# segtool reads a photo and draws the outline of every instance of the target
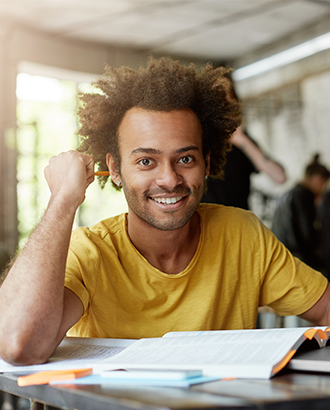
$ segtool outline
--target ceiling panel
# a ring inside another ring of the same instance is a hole
[[[225,21],[221,24],[210,26],[208,30],[203,30],[177,39],[173,39],[166,44],[153,50],[154,52],[161,53],[173,52],[178,54],[195,55],[197,49],[200,56],[204,58],[211,56],[216,60],[222,61],[235,59],[249,52],[274,42],[298,30],[308,24],[316,23],[319,19],[323,17],[327,8],[319,4],[313,4],[300,1],[293,4],[282,4],[279,8],[270,10],[264,9],[262,13],[254,14],[251,13],[244,18],[231,21]]]
[[[315,24],[326,15],[330,16],[330,0],[159,0],[0,0],[0,25],[2,19],[52,33],[60,37],[80,39],[113,45],[126,46],[146,51],[219,61],[235,59],[266,46],[303,29],[311,24]]]

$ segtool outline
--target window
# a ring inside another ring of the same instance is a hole
[[[50,194],[44,176],[43,171],[50,157],[71,149],[75,149],[79,143],[77,133],[78,126],[76,114],[77,100],[76,96],[78,88],[88,86],[82,83],[78,85],[73,81],[63,80],[20,72],[17,77],[17,147],[18,151],[17,170],[18,185],[17,183],[19,234],[19,249],[23,246],[31,232],[40,220],[46,208]],[[122,192],[117,192],[108,182],[102,191],[96,180],[86,191],[86,199],[77,212],[74,226],[89,226],[105,218],[127,211],[127,206],[125,198]]]

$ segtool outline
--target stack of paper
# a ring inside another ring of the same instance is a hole
[[[17,381],[19,386],[24,386],[36,384],[83,384],[87,385],[96,384],[104,384],[118,386],[152,386],[175,387],[189,387],[190,385],[219,380],[215,377],[207,377],[203,376],[202,371],[197,370],[179,371],[175,370],[171,371],[155,370],[109,371],[98,374],[91,374],[93,369],[75,369],[77,370],[51,371],[41,372],[19,377]]]

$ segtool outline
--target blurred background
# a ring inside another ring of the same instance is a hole
[[[136,68],[151,54],[155,56],[171,56],[185,64],[192,62],[199,66],[208,62],[234,68],[233,77],[236,91],[244,109],[244,126],[263,151],[283,166],[287,175],[286,184],[276,185],[265,173],[252,176],[250,207],[266,224],[270,224],[276,198],[302,178],[304,170],[314,153],[321,152],[321,161],[330,168],[330,0],[64,0],[0,0],[0,244],[8,254],[13,254],[17,246],[21,247],[43,214],[49,195],[42,171],[51,156],[77,146],[76,92],[80,89],[88,89],[90,81],[103,72],[105,64],[116,66],[127,65]],[[88,190],[86,200],[77,214],[76,225],[90,225],[104,218],[127,210],[125,199],[107,184],[102,192],[95,182]]]

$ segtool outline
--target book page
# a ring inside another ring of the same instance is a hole
[[[162,368],[201,369],[205,375],[224,377],[238,377],[267,378],[271,376],[273,366],[280,362],[296,343],[299,339],[303,341],[306,328],[295,328],[293,329],[274,329],[227,331],[213,331],[197,336],[191,335],[187,337],[172,337],[168,335],[162,338],[146,339],[141,339],[114,357],[103,361],[101,365],[103,369],[114,367],[147,368]],[[98,364],[95,369],[100,369]]]
[[[0,372],[31,372],[50,370],[59,370],[85,368],[92,367],[98,362],[111,357],[119,353],[136,341],[131,339],[107,339],[68,337],[66,336],[49,359],[47,363],[38,365],[22,366],[13,366],[0,359]]]
[[[236,330],[220,330],[198,331],[172,331],[167,333],[162,336],[165,337],[175,337],[198,336],[204,336],[218,334],[224,334],[226,331],[231,333],[236,332],[240,333],[245,332],[258,332],[270,334],[268,333],[272,332],[276,332],[276,333],[280,332],[285,331],[285,333],[292,332],[296,332],[297,328],[272,328],[268,329],[256,329],[248,330],[250,329]],[[318,329],[322,330],[330,336],[329,327],[325,326],[317,326],[313,327],[299,327],[298,329],[305,332],[311,329]]]

